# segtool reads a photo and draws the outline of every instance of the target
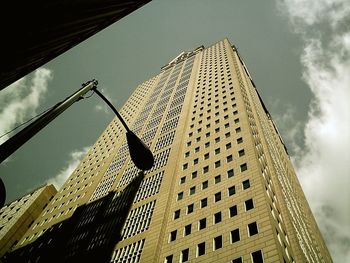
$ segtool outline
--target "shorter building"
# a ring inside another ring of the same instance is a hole
[[[22,197],[4,206],[0,211],[0,257],[3,257],[4,254],[10,251],[10,249],[16,245],[21,238],[44,209],[57,192],[56,188],[52,185],[45,185]]]

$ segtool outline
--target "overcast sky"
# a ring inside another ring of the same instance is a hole
[[[27,119],[55,104],[75,91],[86,81],[95,78],[99,80],[99,89],[110,98],[116,107],[120,108],[136,86],[159,72],[161,67],[183,50],[190,50],[201,45],[208,46],[226,37],[237,46],[254,80],[286,143],[306,195],[335,262],[350,262],[350,182],[348,149],[350,145],[350,107],[348,101],[350,97],[350,2],[346,0],[290,0],[286,1],[178,0],[155,0],[62,55],[4,90],[0,92],[0,135]],[[0,167],[0,172],[7,189],[7,202],[49,181],[59,188],[113,117],[96,95],[74,105],[7,160]]]

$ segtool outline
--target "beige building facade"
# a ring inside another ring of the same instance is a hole
[[[57,192],[56,188],[52,185],[45,185],[22,197],[8,204],[1,208],[0,213],[0,258],[14,246],[15,246],[45,208],[50,201]]]
[[[111,256],[111,262],[255,262],[332,262],[331,258],[301,188],[284,144],[270,115],[260,97],[249,72],[234,46],[225,38],[206,49],[202,46],[192,51],[183,52],[162,68],[160,73],[137,87],[120,112],[132,129],[151,148],[155,158],[155,165],[145,176],[123,228],[121,241],[117,243]],[[123,128],[115,118],[105,130],[84,159],[19,243],[19,247],[34,241],[51,226],[69,218],[78,206],[96,201],[114,191],[123,190],[139,172],[130,159]]]

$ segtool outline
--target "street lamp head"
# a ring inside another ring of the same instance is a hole
[[[128,130],[126,134],[127,140],[128,145],[131,158],[137,168],[143,171],[150,170],[152,167],[154,163],[154,158],[152,153],[148,147],[141,140],[141,139],[136,136],[132,131]]]

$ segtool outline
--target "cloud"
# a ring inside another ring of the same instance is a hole
[[[78,165],[82,159],[88,152],[90,148],[90,146],[88,147],[84,147],[83,149],[74,151],[69,154],[69,159],[66,163],[65,167],[58,172],[55,176],[47,180],[48,185],[49,184],[53,184],[56,188],[56,189],[60,189],[61,187],[66,181],[73,172]]]
[[[296,152],[302,158],[295,158],[296,170],[308,199],[333,258],[334,262],[350,262],[350,208],[348,203],[350,199],[350,193],[348,189],[350,185],[350,159],[348,151],[350,144],[350,108],[349,103],[350,89],[350,3],[346,0],[323,0],[317,1],[291,0],[278,3],[280,9],[288,18],[294,31],[300,36],[304,44],[303,52],[300,59],[303,69],[303,79],[308,85],[313,94],[313,98],[309,108],[308,119],[304,128],[305,144],[301,151]]]
[[[44,68],[39,68],[34,72],[34,76],[28,85],[27,77],[22,78],[9,86],[0,92],[0,136],[12,129],[17,125],[23,122],[31,117],[36,115],[36,111],[40,104],[41,99],[45,96],[48,87],[48,83],[53,77],[52,71]],[[0,143],[4,142],[10,135],[0,138]]]

